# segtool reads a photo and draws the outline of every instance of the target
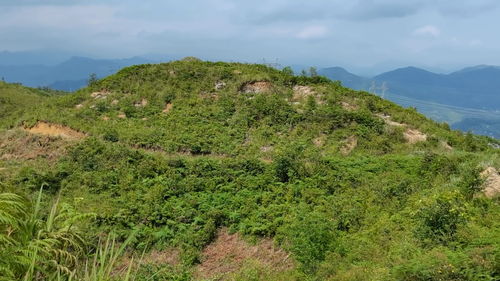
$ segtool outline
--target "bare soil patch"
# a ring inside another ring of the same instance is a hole
[[[72,139],[74,140],[84,138],[86,134],[62,125],[39,121],[36,125],[30,128],[25,128],[25,131],[34,134],[44,135],[54,137],[59,137],[67,139]]]
[[[418,142],[422,142],[427,140],[427,135],[423,133],[418,130],[414,129],[408,129],[404,132],[404,136],[408,143],[413,144],[417,143]]]
[[[259,93],[268,92],[272,89],[272,85],[270,82],[266,81],[257,81],[253,82],[249,82],[242,85],[240,89],[240,92],[245,93]]]
[[[137,107],[144,107],[148,105],[148,100],[143,98],[141,101],[134,103],[134,106]]]
[[[216,240],[205,248],[202,254],[202,261],[195,271],[195,277],[203,279],[217,278],[217,280],[228,280],[230,274],[236,272],[241,269],[245,262],[249,260],[253,260],[261,264],[267,268],[271,268],[277,271],[285,270],[293,268],[294,264],[287,252],[274,246],[273,241],[269,239],[260,240],[256,245],[252,245],[242,239],[240,235],[236,234],[229,234],[228,229],[221,229]]]
[[[214,86],[215,91],[216,90],[220,90],[226,87],[226,83],[223,81],[217,81]]]
[[[413,144],[420,142],[426,141],[427,139],[427,135],[420,131],[416,129],[414,129],[408,128],[407,129],[408,125],[403,123],[396,122],[391,120],[391,116],[383,114],[377,114],[378,117],[382,118],[387,125],[396,127],[400,127],[407,128],[405,132],[403,134],[408,143]]]
[[[91,97],[95,99],[104,99],[111,93],[107,91],[97,91],[99,92],[94,92],[90,94]]]
[[[346,156],[352,152],[357,146],[358,141],[356,137],[354,136],[350,136],[344,141],[344,145],[340,148],[340,151],[342,155]]]
[[[171,111],[173,107],[173,104],[171,103],[167,103],[162,111],[163,113],[167,113]]]
[[[305,86],[297,85],[293,87],[293,100],[299,100],[304,98],[308,96],[315,95],[315,91],[309,86]]]
[[[341,102],[341,104],[342,108],[348,111],[354,111],[358,109],[358,106],[347,102]]]
[[[323,147],[326,141],[326,135],[322,134],[319,135],[319,136],[313,139],[313,143],[316,147],[320,148],[318,147]]]
[[[483,192],[487,198],[494,198],[500,196],[500,176],[498,172],[498,170],[493,167],[488,167],[488,168],[484,170],[481,174],[481,175],[485,181],[483,187]]]

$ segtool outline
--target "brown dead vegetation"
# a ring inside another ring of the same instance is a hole
[[[56,159],[65,154],[67,147],[69,147],[70,143],[62,138],[43,135],[38,135],[30,134],[22,130],[16,129],[17,130],[12,130],[5,133],[0,136],[0,160],[31,160],[39,158],[47,159],[51,161]]]
[[[283,271],[294,267],[294,263],[285,251],[274,246],[273,240],[267,239],[260,240],[256,245],[252,245],[245,241],[237,234],[229,234],[228,229],[221,229],[218,234],[217,239],[203,250],[201,264],[196,267],[195,272],[195,276],[199,279],[205,279],[218,278],[215,280],[229,280],[230,274],[236,272],[242,268],[245,262],[252,260],[265,267],[278,271]]]
[[[36,125],[30,128],[24,128],[24,130],[30,133],[35,134],[48,136],[55,137],[60,137],[65,139],[76,140],[83,138],[87,135],[71,128],[59,124],[55,124],[47,122],[39,121]]]
[[[245,93],[261,93],[268,92],[272,89],[272,85],[270,82],[266,81],[257,81],[253,82],[249,82],[242,85],[240,89],[240,92]]]
[[[495,198],[499,196],[500,196],[500,176],[498,172],[498,170],[493,167],[488,167],[488,168],[484,170],[481,174],[481,176],[484,180],[483,191],[484,195],[488,198]]]

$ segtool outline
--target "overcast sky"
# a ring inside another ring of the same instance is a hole
[[[180,56],[190,55],[211,60],[230,60],[251,62],[279,60],[282,64],[299,64],[323,66],[339,65],[358,71],[413,65],[447,70],[468,65],[487,64],[500,65],[500,0],[313,0],[305,1],[283,0],[250,1],[208,0],[173,1],[169,0],[38,0],[0,0],[0,50],[17,51],[44,49],[59,50],[75,54],[84,54],[96,57],[126,57],[153,53]]]

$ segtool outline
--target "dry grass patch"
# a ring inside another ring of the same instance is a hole
[[[59,124],[55,124],[47,122],[39,121],[33,127],[29,128],[24,128],[24,130],[30,133],[35,134],[48,136],[55,137],[60,137],[65,139],[69,139],[76,140],[86,137],[86,134],[70,128]]]
[[[284,271],[293,268],[294,264],[288,253],[281,249],[275,247],[273,241],[269,239],[260,240],[256,245],[252,245],[242,239],[239,234],[230,234],[227,229],[221,229],[216,240],[205,248],[202,254],[202,259],[201,264],[196,267],[195,272],[195,276],[199,279],[203,279],[229,280],[231,274],[241,270],[245,263],[252,260],[262,265],[266,268],[272,269],[276,271]]]
[[[42,135],[29,134],[21,130],[11,130],[0,136],[0,160],[31,160],[39,158],[44,158],[50,160],[55,160],[66,153],[66,149],[70,146],[70,143],[62,138]]]

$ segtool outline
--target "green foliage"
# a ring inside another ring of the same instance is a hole
[[[41,190],[34,206],[32,206],[20,196],[8,193],[0,193],[0,246],[2,250],[0,254],[0,271],[7,280],[17,280],[21,279],[28,280],[45,278],[50,279],[63,275],[67,276],[71,275],[77,263],[78,257],[83,254],[85,243],[75,223],[92,215],[81,214],[65,203],[59,206],[58,199],[53,205],[46,217],[40,214],[42,193]]]
[[[459,226],[466,223],[468,215],[467,207],[464,203],[464,199],[457,191],[452,193],[445,193],[430,201],[425,203],[417,212],[416,216],[420,220],[420,224],[416,231],[417,236],[421,239],[425,241],[429,240],[433,242],[442,243],[452,242]]]
[[[81,140],[58,139],[69,147],[62,157],[24,157],[9,144],[22,140],[19,134],[0,139],[0,185],[1,189],[34,194],[42,185],[47,190],[45,203],[60,197],[61,202],[53,213],[41,211],[34,217],[32,206],[19,197],[8,195],[0,207],[3,240],[12,227],[20,228],[17,247],[26,247],[32,240],[53,238],[49,233],[57,232],[61,240],[44,244],[46,248],[68,253],[77,264],[52,255],[52,251],[40,250],[33,265],[32,254],[26,257],[6,242],[0,242],[9,251],[0,251],[2,275],[20,279],[28,272],[49,280],[68,277],[62,267],[72,272],[73,280],[189,280],[196,277],[195,268],[204,262],[204,248],[215,240],[218,229],[225,227],[253,238],[266,237],[274,239],[276,246],[287,250],[296,267],[281,271],[265,268],[257,261],[248,261],[229,276],[235,280],[497,280],[500,273],[500,233],[498,201],[480,197],[483,181],[479,173],[487,166],[500,168],[499,153],[493,140],[451,131],[447,126],[430,121],[412,109],[404,109],[371,94],[353,91],[318,75],[294,76],[290,69],[277,70],[261,65],[201,61],[190,58],[171,63],[128,67],[73,94],[59,96],[4,83],[0,89],[19,94],[19,100],[0,95],[9,110],[0,112],[0,125],[3,130],[44,120],[84,132],[89,136]],[[74,234],[94,242],[94,248],[56,242],[67,238],[65,219],[82,213],[96,213],[96,219]],[[170,266],[140,261],[150,249],[179,249],[179,264]],[[427,134],[427,141],[410,144],[405,137],[408,127]],[[24,234],[22,221],[28,221],[42,236]],[[243,92],[244,85],[260,81],[263,91]],[[404,126],[389,125],[380,115],[385,115]],[[68,207],[61,219],[54,219],[76,199],[80,202],[73,208]],[[122,255],[135,258],[124,266],[121,262]],[[54,222],[49,232],[45,226],[51,216]],[[41,143],[37,149],[51,149]],[[114,233],[101,239],[103,233]],[[119,267],[119,275],[112,274]],[[22,261],[13,261],[19,255]]]

